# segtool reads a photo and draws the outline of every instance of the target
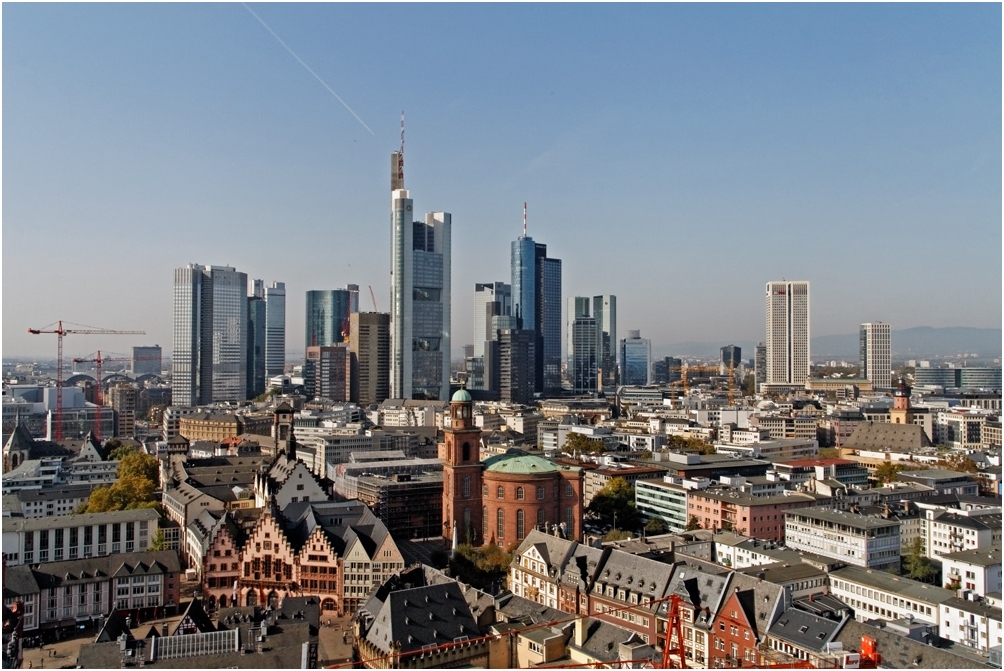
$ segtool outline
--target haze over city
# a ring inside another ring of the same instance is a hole
[[[253,277],[287,283],[287,354],[303,343],[304,291],[360,285],[360,308],[389,309],[388,156],[399,147],[400,110],[406,110],[406,179],[418,212],[445,210],[453,216],[452,350],[472,341],[474,283],[509,279],[511,241],[522,233],[522,204],[528,202],[528,233],[563,262],[563,296],[617,294],[621,329],[638,329],[656,345],[682,341],[762,341],[764,282],[785,278],[812,282],[812,336],[853,333],[862,322],[883,320],[894,327],[1001,326],[1001,5],[604,5],[180,4],[9,4],[4,7],[4,355],[54,356],[53,342],[26,332],[61,319],[109,328],[146,330],[141,341],[171,347],[172,269],[191,263],[231,265]],[[68,357],[117,344],[95,338],[67,342]]]

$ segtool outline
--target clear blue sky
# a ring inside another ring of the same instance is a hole
[[[66,356],[155,342],[171,348],[172,269],[190,263],[233,265],[253,278],[287,282],[287,349],[297,352],[303,343],[304,291],[360,284],[362,308],[371,309],[367,286],[372,284],[380,310],[389,309],[389,153],[398,147],[399,113],[407,111],[406,182],[419,212],[445,209],[453,214],[453,341],[455,348],[472,340],[473,283],[509,279],[509,245],[521,232],[522,202],[529,203],[529,234],[564,262],[563,296],[614,293],[619,299],[619,330],[639,329],[656,347],[690,339],[723,343],[764,338],[763,283],[782,278],[812,281],[812,335],[851,333],[864,321],[887,321],[896,329],[918,325],[1001,327],[1002,136],[1001,6],[997,4],[643,5],[567,4],[254,4],[254,11],[374,130],[372,135],[241,4],[3,4],[3,355],[54,356],[54,339],[25,333],[60,319],[108,328],[146,329],[148,337],[68,337]]]

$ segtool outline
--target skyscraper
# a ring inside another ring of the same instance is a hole
[[[519,328],[534,331],[538,337],[535,390],[545,394],[559,393],[561,388],[561,260],[547,257],[546,245],[535,242],[527,236],[524,215],[524,234],[511,244],[512,313],[518,320]]]
[[[640,338],[640,330],[628,330],[628,337],[620,340],[620,373],[621,383],[625,385],[646,385],[650,383],[651,365],[651,343],[649,339]]]
[[[265,305],[266,309],[265,322],[265,376],[270,377],[283,374],[285,367],[285,286],[283,282],[274,282],[269,286],[265,288]]]
[[[352,313],[358,312],[358,286],[350,283],[345,289],[325,290],[312,290],[306,292],[305,329],[305,348],[313,345],[326,346],[342,342],[348,336],[349,318]]]
[[[859,375],[872,382],[873,388],[889,388],[894,384],[891,369],[891,328],[889,324],[879,322],[861,323],[859,339],[860,351],[860,368]]]
[[[590,299],[586,297],[569,297],[567,309],[567,371],[568,377],[575,392],[590,392],[596,390],[597,378],[597,345],[599,340],[597,320],[590,316]]]
[[[498,281],[491,283],[476,283],[475,288],[474,332],[473,357],[480,357],[484,355],[484,344],[486,340],[491,340],[495,338],[491,331],[491,316],[511,314],[511,285]],[[497,304],[492,308],[491,303]]]
[[[366,312],[350,314],[349,346],[352,356],[351,399],[363,407],[384,402],[389,396],[390,358],[390,316],[386,313]]]
[[[766,384],[801,386],[805,383],[809,373],[810,311],[809,282],[801,281],[778,281],[766,283]]]
[[[765,343],[761,342],[755,347],[754,368],[754,375],[755,389],[759,390],[759,384],[766,382],[767,349]]]
[[[593,297],[593,306],[592,315],[597,324],[597,367],[602,369],[602,377],[604,385],[614,385],[617,380],[617,330],[616,326],[617,300],[615,295],[602,295]]]
[[[162,348],[158,345],[152,346],[134,346],[133,349],[131,369],[134,376],[138,376],[147,374],[162,375]]]
[[[499,364],[499,397],[502,402],[509,403],[529,404],[533,402],[534,386],[536,335],[531,331],[523,329],[500,329],[497,333],[497,345]]]
[[[308,398],[321,398],[336,402],[347,402],[351,400],[352,382],[352,353],[346,343],[339,343],[331,346],[311,346],[307,348],[303,371],[305,390]]]
[[[247,398],[255,398],[264,393],[266,388],[265,361],[265,313],[264,284],[262,280],[255,279],[250,282],[248,299],[248,338],[247,361]]]
[[[240,401],[246,399],[247,387],[248,317],[247,276],[230,267],[191,265],[176,269],[174,275],[172,401],[174,405],[187,406],[223,401]]]
[[[728,374],[731,365],[733,371],[738,371],[742,363],[741,354],[741,347],[730,344],[720,348],[721,358],[719,366],[719,372],[723,375]]]

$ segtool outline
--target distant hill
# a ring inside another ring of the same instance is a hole
[[[976,354],[981,358],[993,358],[1002,356],[1002,329],[959,327],[938,328],[921,326],[892,332],[892,354],[895,359],[909,359],[948,356],[964,353]],[[686,341],[663,346],[654,346],[653,357],[658,358],[666,356],[717,358],[723,345],[734,344],[742,348],[742,357],[746,360],[753,358],[756,343],[752,341],[715,342]],[[858,360],[858,333],[813,337],[811,344],[811,355],[814,360],[831,359]]]

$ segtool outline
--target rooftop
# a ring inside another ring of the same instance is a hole
[[[968,550],[941,555],[942,561],[947,560],[958,561],[977,566],[988,567],[1001,565],[1001,558],[1002,548],[1000,544],[986,549]]]
[[[787,520],[795,516],[807,518],[818,521],[845,525],[862,529],[874,529],[899,526],[900,522],[895,519],[886,519],[824,508],[810,507],[785,512]]]
[[[847,566],[830,572],[831,577],[868,586],[910,598],[929,603],[941,604],[955,597],[955,592],[937,586],[918,582],[905,577],[893,575],[884,571],[869,569],[853,566]]]

